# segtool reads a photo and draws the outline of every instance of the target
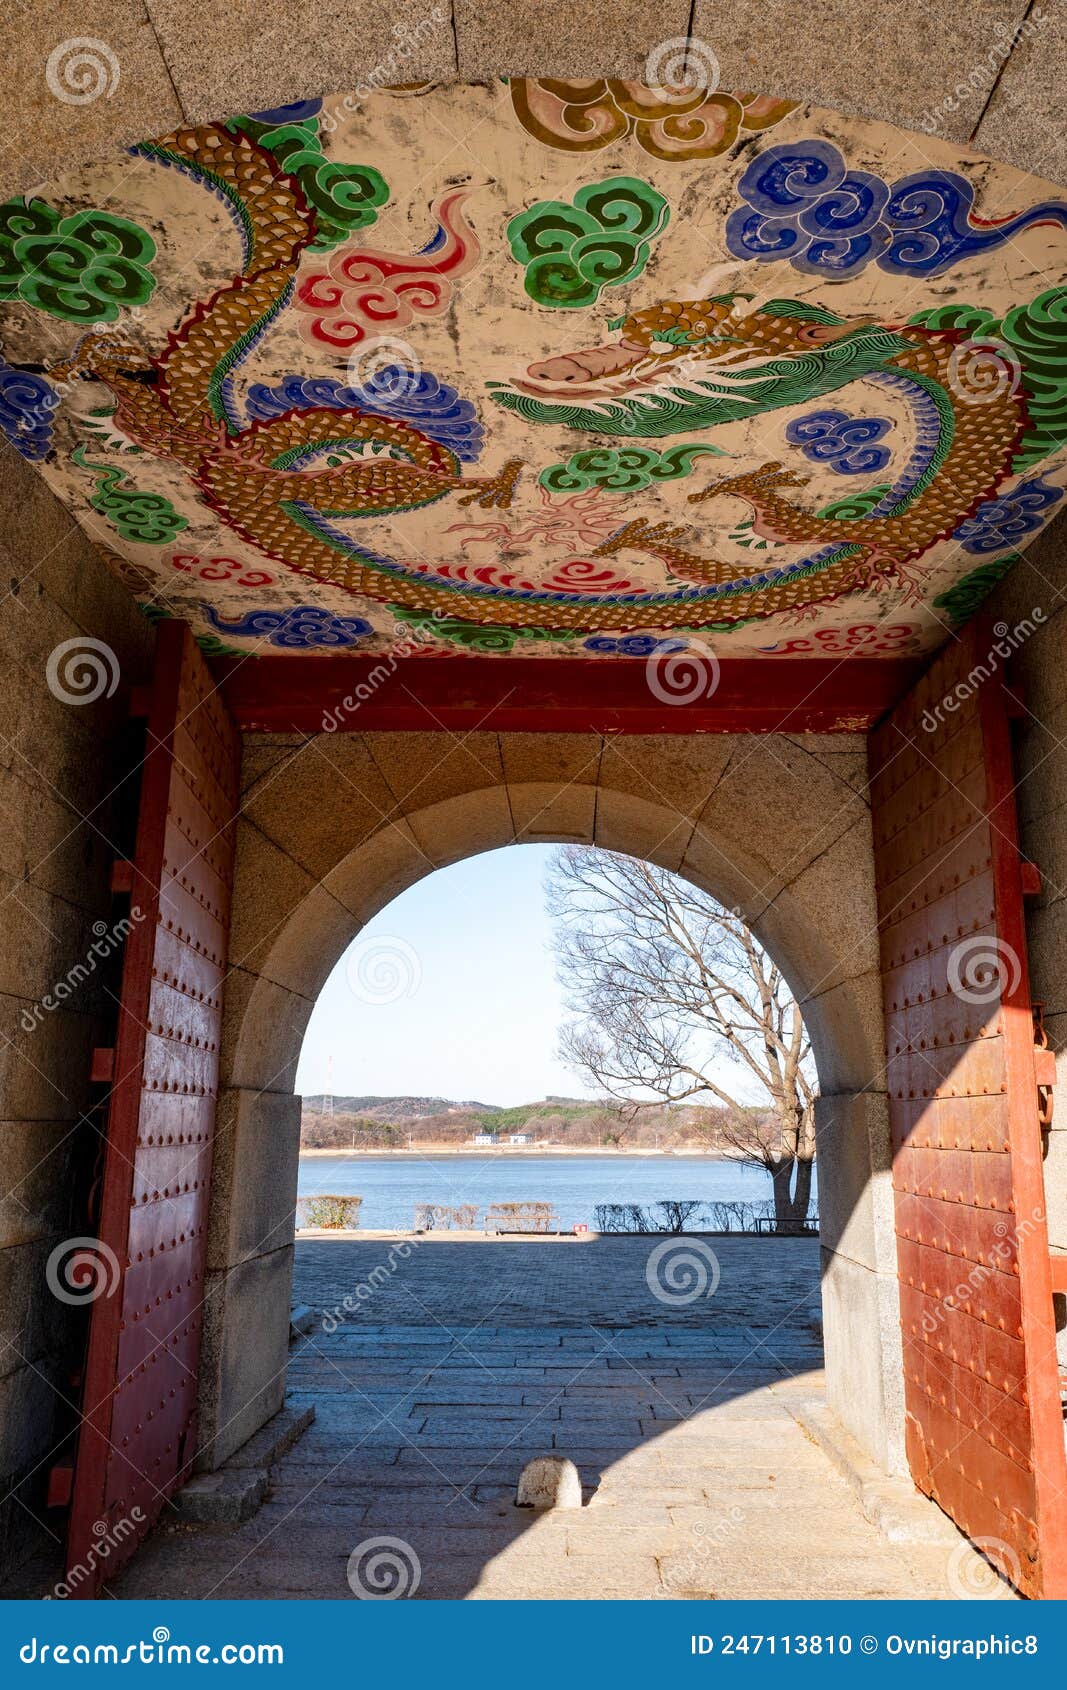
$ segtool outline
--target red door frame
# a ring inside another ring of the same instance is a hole
[[[127,1560],[191,1469],[196,1443],[196,1402],[213,1138],[240,743],[187,626],[169,621],[159,628],[148,715],[135,856],[119,877],[129,885],[131,902],[115,1048],[95,1056],[96,1076],[111,1078],[98,1231],[103,1268],[91,1318],[69,1528],[67,1586],[71,1597],[90,1597]]]
[[[1040,887],[1039,870],[1031,874],[1020,850],[1011,721],[1022,714],[1021,701],[1010,692],[1002,668],[981,693],[982,722],[987,756],[987,805],[990,818],[994,880],[999,930],[1020,961],[1018,976],[1001,996],[1001,1013],[1005,1023],[1006,1085],[1016,1216],[1032,1217],[1034,1224],[1019,1229],[1018,1248],[1023,1346],[1027,1358],[1026,1393],[1031,1417],[1041,1596],[1051,1599],[1067,1599],[1067,1450],[1055,1320],[1053,1270],[1048,1234],[1041,1126],[1051,1113],[1051,1090],[1056,1078],[1055,1057],[1038,1042],[1030,983],[1024,898]],[[979,618],[972,633],[972,649],[993,650],[994,636],[989,617]],[[1042,1100],[1038,1087],[1048,1088]]]
[[[871,788],[887,1037],[887,1069],[905,1368],[906,1443],[912,1475],[1027,1595],[1067,1596],[1067,1468],[1056,1349],[1052,1270],[1045,1213],[1039,1085],[1050,1084],[1049,1053],[1037,1051],[1026,956],[1024,894],[1035,887],[1035,871],[1019,855],[1009,719],[1014,711],[988,621],[979,617],[944,652],[871,738]]]

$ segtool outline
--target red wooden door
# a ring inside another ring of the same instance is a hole
[[[72,1498],[67,1581],[71,1595],[92,1596],[129,1556],[189,1471],[195,1450],[197,1386],[211,1162],[217,1090],[222,986],[226,963],[234,817],[238,787],[238,740],[199,651],[184,623],[161,624],[149,706],[135,855],[129,871],[130,915],[112,1071],[99,1223],[101,1252],[117,1270],[112,1290],[93,1303]]]
[[[1051,1053],[1035,1048],[1022,901],[1036,874],[1018,855],[1009,722],[1011,704],[988,624],[979,618],[943,655],[871,738],[871,768],[904,1359],[907,1454],[914,1479],[1026,1594],[1067,1597],[1067,1477],[1043,1181],[1041,1120],[1047,1106]]]

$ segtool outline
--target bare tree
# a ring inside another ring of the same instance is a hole
[[[807,1216],[813,1179],[815,1080],[809,1045],[799,1008],[780,970],[739,916],[676,876],[636,859],[585,846],[566,846],[555,853],[545,889],[554,924],[558,969],[574,1019],[561,1033],[561,1057],[632,1113],[641,1107],[641,1094],[668,1103],[714,1098],[722,1107],[709,1122],[707,1133],[771,1175],[777,1225],[797,1226]],[[728,1084],[729,1067],[761,1088],[767,1102],[756,1108],[742,1100],[743,1087]]]
[[[687,1222],[695,1215],[699,1216],[705,1207],[700,1200],[688,1200],[670,1199],[660,1201],[655,1205],[663,1224],[663,1230],[670,1233],[680,1234],[685,1232]]]

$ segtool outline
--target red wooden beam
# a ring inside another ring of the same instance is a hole
[[[616,733],[864,732],[890,709],[916,679],[922,664],[911,660],[860,658],[777,659],[757,656],[722,660],[713,674],[707,658],[692,657],[661,658],[653,669],[644,659],[505,658],[490,656],[379,658],[361,655],[218,658],[212,666],[233,719],[246,731],[313,733],[324,731],[538,731]]]

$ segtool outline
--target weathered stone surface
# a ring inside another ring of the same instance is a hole
[[[285,922],[317,885],[316,877],[242,814],[237,822],[234,882],[231,916],[229,963],[252,974],[264,974],[293,989],[288,978],[277,978],[287,972],[290,959],[283,953],[280,957],[272,957]]]
[[[270,1469],[284,1457],[317,1417],[314,1403],[292,1404],[288,1403],[228,1459],[225,1469],[227,1473],[242,1470]]]
[[[994,51],[1001,41],[1001,29],[1011,30],[1025,15],[1027,0],[944,0],[938,6],[933,30],[925,0],[897,0],[865,17],[863,30],[855,30],[856,12],[847,0],[818,0],[801,8],[792,0],[769,0],[755,9],[744,0],[697,0],[691,31],[718,59],[724,87],[756,86],[768,92],[898,124],[905,129],[922,129],[926,112],[937,110],[937,134],[959,142],[966,141],[978,122],[985,101],[1003,61]],[[988,79],[953,108],[943,104],[974,66],[988,65]],[[1020,156],[1008,136],[1010,158]],[[1043,83],[1046,73],[1043,66],[1037,74]]]
[[[823,1252],[822,1298],[824,1337],[827,1361],[827,1399],[830,1407],[870,1456],[887,1472],[905,1472],[903,1444],[903,1365],[901,1353],[899,1298],[897,1278],[878,1273],[830,1250]]]
[[[284,1401],[289,1342],[288,1321],[291,1291],[292,1247],[280,1249],[206,1276],[199,1404],[201,1444],[196,1463],[201,1470],[214,1471],[278,1411]]]
[[[609,737],[604,740],[599,779],[605,790],[634,796],[653,806],[675,812],[679,818],[697,819],[738,749],[738,737],[712,734],[696,736],[664,734]]]
[[[5,583],[0,613],[0,893],[5,935],[0,984],[0,1094],[3,1098],[4,1197],[0,1209],[0,1305],[3,1343],[0,1370],[0,1570],[27,1549],[34,1508],[41,1506],[57,1407],[67,1416],[70,1372],[79,1364],[84,1342],[84,1320],[48,1293],[44,1270],[53,1245],[87,1230],[80,1217],[98,1141],[88,1119],[90,1050],[107,1039],[120,956],[86,967],[91,945],[115,918],[108,880],[122,797],[121,732],[132,686],[144,680],[152,650],[152,632],[87,539],[23,460],[5,447],[0,478],[0,567]],[[89,703],[65,703],[48,688],[45,667],[56,643],[77,637],[104,643],[114,694]],[[43,89],[47,49],[37,22],[29,59],[16,48],[14,63],[31,103]],[[69,8],[60,7],[49,25],[55,42],[84,30],[69,27]],[[43,110],[39,115],[43,141],[59,133]],[[120,6],[113,22],[121,37],[130,19]],[[87,134],[66,110],[71,133]],[[86,23],[102,21],[90,6]]]
[[[580,1509],[582,1504],[582,1492],[580,1479],[574,1463],[566,1458],[542,1456],[526,1462],[518,1481],[515,1498],[516,1506],[535,1509]]]
[[[208,1247],[208,1268],[217,1271],[288,1244],[294,1223],[300,1126],[300,1099],[288,1092],[252,1092],[226,1087],[220,1094],[216,1118]]]
[[[224,1026],[220,1068],[220,1083],[257,1091],[293,1091],[301,1044],[314,1001],[268,979],[231,965],[224,988]]]
[[[315,877],[325,876],[337,864],[341,844],[353,847],[398,815],[397,799],[359,734],[321,734],[311,737],[274,769],[264,773],[242,801],[242,810],[249,820]],[[424,743],[424,736],[408,736],[416,743]]]
[[[1067,148],[1058,93],[1067,82],[1067,46],[1059,8],[1036,6],[1030,11],[1031,30],[1020,36],[974,133],[973,144],[994,158],[1004,158],[1059,185],[1067,181]]]
[[[70,1191],[75,1175],[80,1172],[80,1146],[73,1144],[69,1121],[0,1121],[0,1153],[3,1157],[4,1181],[0,1196],[0,1249],[21,1245],[51,1234],[59,1218],[57,1191]]]
[[[175,1496],[173,1505],[179,1519],[198,1524],[238,1524],[247,1520],[257,1511],[267,1492],[270,1477],[265,1469],[243,1468],[238,1470],[229,1469],[195,1476]]]
[[[642,81],[648,56],[665,38],[685,36],[689,18],[688,5],[672,0],[653,13],[639,0],[625,0],[598,15],[594,41],[591,15],[579,8],[538,0],[522,0],[516,5],[501,5],[498,0],[455,0],[454,12],[461,73],[475,78],[502,73],[572,78],[587,75],[595,62],[596,72]]]
[[[604,75],[661,81],[676,62],[687,30],[693,30],[688,62],[695,73],[719,77],[723,89],[754,88],[925,131],[958,143],[970,138],[991,155],[1061,182],[1067,173],[1058,135],[1057,94],[1063,79],[1063,34],[1052,24],[1020,35],[1006,64],[1002,47],[1028,10],[1023,0],[943,0],[932,32],[920,0],[901,0],[873,15],[857,34],[853,0],[823,0],[803,6],[780,0],[754,10],[742,0],[703,0],[693,12],[676,0],[654,14],[633,0],[596,14],[553,0],[527,0],[505,7],[493,0],[456,0],[429,7],[407,0],[386,15],[363,0],[343,0],[315,31],[294,31],[283,0],[239,0],[236,8],[203,0],[193,15],[177,0],[124,0],[116,6],[62,2],[44,37],[33,13],[8,29],[12,98],[10,138],[1,159],[5,193],[34,186],[63,166],[170,129],[182,118],[198,123],[316,95],[348,92],[357,103],[370,87],[457,75],[470,81],[503,75],[582,77]],[[49,92],[43,71],[51,47],[79,35],[102,39],[118,64],[119,78],[84,106],[64,104]]]
[[[188,119],[206,121],[236,112],[273,108],[297,98],[321,94],[367,91],[367,86],[386,86],[454,75],[456,63],[449,4],[426,5],[423,0],[402,0],[385,11],[364,0],[342,0],[323,15],[314,30],[295,29],[292,10],[283,0],[239,0],[228,5],[219,0],[201,0],[192,11],[178,0],[148,0],[148,7]]]
[[[816,1054],[821,1088],[828,1093],[838,1094],[871,1086],[877,1091],[884,1085],[885,1041],[880,972],[870,970],[809,997],[791,976],[791,983],[797,994]]]
[[[122,142],[133,142],[177,124],[182,115],[160,47],[144,5],[140,0],[59,0],[47,9],[26,7],[16,23],[12,15],[5,30],[8,72],[18,97],[9,104],[9,123],[1,162],[8,192],[34,186],[61,161],[83,160],[106,153]],[[45,70],[51,54],[77,38],[90,38],[91,71],[84,81],[70,68],[72,51],[61,52],[50,84]],[[73,103],[59,95],[82,94],[99,87],[98,98]]]
[[[504,777],[509,786],[542,783],[558,787],[576,784],[584,786],[596,785],[605,747],[600,736],[592,734],[560,733],[507,733],[499,737],[499,748]]]
[[[515,829],[505,787],[497,786],[467,792],[408,815],[411,828],[431,867],[440,867],[474,854],[514,842]]]
[[[349,849],[323,881],[324,888],[362,923],[368,920],[396,896],[430,869],[431,865],[425,852],[406,821],[393,816],[362,844]]]
[[[876,1272],[895,1277],[897,1267],[893,1212],[892,1161],[887,1098],[882,1092],[843,1096],[823,1095],[816,1099],[816,1132],[819,1167],[832,1169],[832,1177],[819,1187],[820,1234],[823,1245]]]
[[[597,800],[596,787],[578,784],[528,783],[508,786],[508,797],[516,842],[592,843]]]
[[[376,733],[363,736],[363,742],[393,795],[392,814],[410,814],[459,795],[500,786],[505,777],[497,734],[483,731],[458,736],[438,733]]]
[[[594,843],[600,848],[642,857],[672,871],[679,870],[693,831],[693,820],[673,809],[628,791],[602,790],[596,798]]]

